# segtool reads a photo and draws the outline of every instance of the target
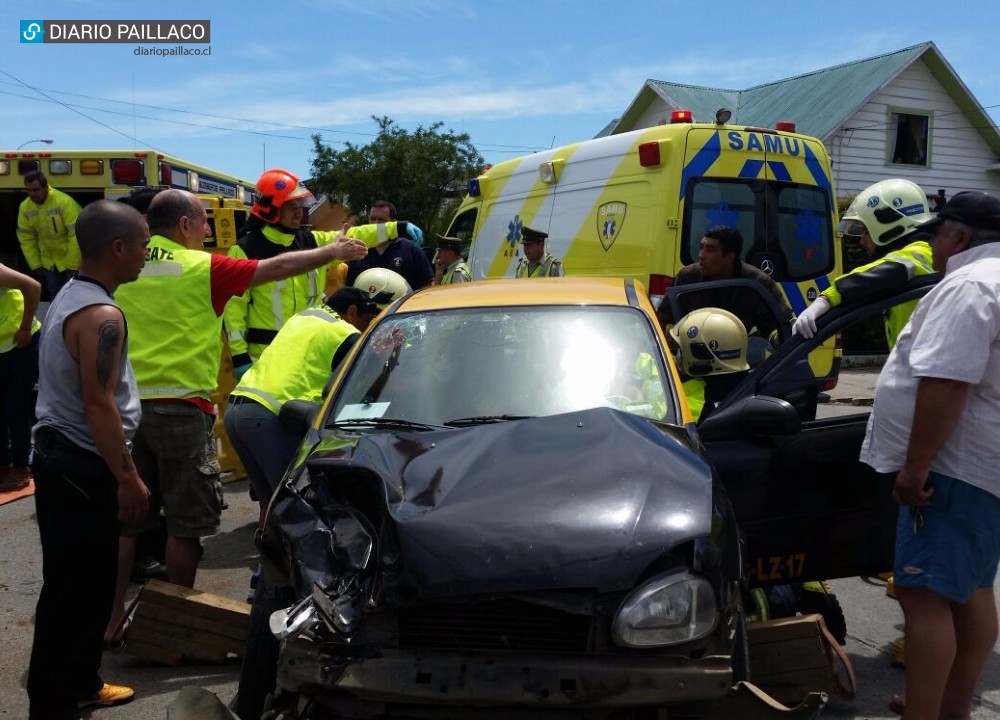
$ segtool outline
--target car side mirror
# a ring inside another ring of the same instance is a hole
[[[801,429],[801,420],[798,412],[788,401],[768,396],[754,396],[742,399],[718,411],[707,418],[698,426],[698,434],[703,441],[731,440],[764,435],[781,435],[794,434]]]
[[[299,436],[304,437],[314,422],[321,406],[317,403],[301,400],[292,400],[283,404],[279,413],[279,419],[283,427],[290,432]]]

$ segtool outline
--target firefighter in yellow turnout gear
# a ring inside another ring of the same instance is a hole
[[[46,176],[40,171],[36,170],[25,175],[24,184],[29,197],[20,204],[17,221],[17,236],[23,253],[29,267],[43,284],[43,299],[51,300],[61,287],[79,267],[81,258],[75,231],[76,222],[81,209],[79,204],[67,194],[49,186]]]
[[[321,304],[327,268],[323,267],[288,279],[261,285],[230,301],[225,310],[225,322],[236,378],[240,378],[259,357],[288,319],[301,311]],[[324,246],[336,239],[337,233],[301,228],[306,202],[312,200],[312,193],[300,183],[296,176],[284,170],[275,169],[264,172],[257,183],[258,198],[251,210],[252,216],[236,245],[231,248],[229,255],[237,258],[266,259],[288,252]],[[384,240],[395,239],[400,231],[405,234],[406,222],[391,222],[383,224],[358,226],[345,231],[346,236],[362,240],[369,248]]]
[[[876,183],[859,193],[846,212],[838,228],[847,237],[855,237],[869,256],[882,255],[875,260],[836,279],[795,322],[793,332],[810,339],[816,331],[816,319],[845,300],[857,301],[905,284],[917,276],[933,273],[931,247],[925,240],[913,240],[912,231],[918,224],[932,219],[925,194],[918,185],[908,180],[891,179]],[[888,348],[892,348],[917,304],[917,300],[890,308],[886,315],[885,326]]]
[[[912,231],[917,225],[932,219],[925,192],[913,182],[902,179],[891,179],[876,183],[859,193],[846,212],[838,228],[847,237],[856,237],[869,257],[882,253],[879,258],[840,277],[795,321],[793,332],[810,339],[816,331],[816,319],[844,300],[858,300],[904,284],[916,277],[934,272],[931,245],[925,240],[912,240]],[[916,300],[892,307],[885,315],[885,329],[888,346],[891,351],[917,304]],[[905,665],[905,639],[899,638],[890,643],[889,654],[894,664]],[[891,574],[887,574],[887,593],[894,597]]]
[[[689,313],[668,331],[678,347],[678,367],[684,379],[682,385],[692,416],[696,422],[711,413],[717,404],[743,377],[750,367],[747,361],[748,336],[745,326],[732,312],[718,308],[702,308]]]

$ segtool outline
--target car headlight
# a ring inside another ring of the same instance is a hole
[[[629,647],[647,647],[673,645],[704,637],[715,629],[718,619],[716,596],[711,584],[705,579],[686,572],[672,572],[656,576],[644,585],[634,591],[624,600],[613,621],[612,636],[616,644]]]

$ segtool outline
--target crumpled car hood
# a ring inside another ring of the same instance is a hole
[[[602,593],[634,588],[638,576],[661,554],[684,541],[710,534],[712,515],[712,473],[707,463],[694,449],[684,429],[653,424],[637,416],[604,407],[566,414],[433,432],[371,433],[361,436],[353,450],[344,447],[344,437],[329,436],[312,451],[308,464],[314,478],[321,470],[334,485],[340,479],[366,477],[381,483],[385,509],[394,527],[407,585],[413,583],[423,598],[591,587]],[[298,558],[300,566],[310,566],[322,558]]]

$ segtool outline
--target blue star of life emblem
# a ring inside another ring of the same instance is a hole
[[[506,236],[506,241],[513,249],[521,239],[521,231],[523,227],[523,223],[518,215],[516,215],[508,225],[508,233]]]

